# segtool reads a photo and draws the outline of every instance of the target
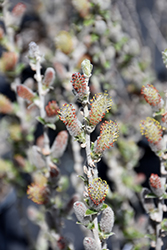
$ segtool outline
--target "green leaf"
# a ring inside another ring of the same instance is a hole
[[[87,226],[87,228],[91,230],[94,229],[95,225],[94,227],[94,223],[90,222]]]
[[[46,123],[46,126],[54,130],[56,129],[56,125],[52,123]]]
[[[83,181],[86,182],[88,180],[83,176],[79,175],[78,177]]]
[[[106,209],[108,206],[108,205],[104,203],[101,209],[102,210]]]
[[[95,34],[92,34],[91,37],[91,41],[94,42],[98,40],[99,40],[99,36]]]
[[[37,120],[44,125],[46,124],[45,120],[41,117],[39,116],[35,118],[37,119]]]
[[[108,69],[112,66],[111,65],[110,61],[106,61],[104,64],[104,68]]]
[[[89,198],[85,198],[84,200],[87,205],[89,206]]]
[[[26,138],[28,142],[32,142],[34,140],[34,136],[32,134],[28,134],[26,137]]]
[[[91,215],[99,213],[98,212],[94,210],[88,209],[87,210],[85,214],[86,215]]]
[[[110,232],[112,233],[107,233],[103,234],[105,238],[107,238],[115,234],[114,232]]]
[[[58,184],[58,188],[55,190],[58,192],[62,192],[67,190],[69,186],[69,180],[67,176],[61,176],[61,177]]]
[[[157,196],[153,193],[149,193],[151,194],[148,194],[144,197],[147,198],[157,198]]]
[[[57,158],[52,158],[52,160],[56,165],[59,161],[59,159]]]
[[[123,37],[118,43],[114,44],[115,50],[118,52],[122,49],[123,45],[127,43],[128,42],[128,38],[127,37]]]
[[[85,20],[84,20],[83,24],[85,25],[83,26],[89,26],[93,24],[94,22],[93,17],[92,19],[90,18]]]
[[[152,241],[156,241],[156,236],[153,234],[146,234],[145,237],[151,239]]]
[[[161,229],[165,231],[167,231],[167,219],[163,219],[161,223]]]
[[[116,233],[111,232],[109,233],[99,232],[100,239],[107,239],[111,236],[115,234]]]
[[[77,221],[76,224],[83,224],[81,222]]]
[[[154,113],[155,116],[161,115],[165,113],[165,109],[161,109],[161,110]]]
[[[165,199],[167,199],[167,193],[165,193],[161,196]]]
[[[22,72],[25,67],[25,64],[24,63],[20,63],[18,64],[17,65],[15,71],[16,74],[18,75]]]

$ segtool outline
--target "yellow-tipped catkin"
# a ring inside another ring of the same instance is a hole
[[[76,115],[74,106],[71,104],[67,104],[67,103],[63,105],[63,108],[62,108],[58,111],[60,120],[63,121],[66,126],[66,127],[69,132],[71,136],[73,136],[81,142],[84,143],[85,141],[84,135],[82,129],[82,125],[80,121],[78,119]]]
[[[91,109],[89,115],[89,121],[90,125],[94,125],[94,126],[98,124],[102,119],[105,115],[106,112],[108,112],[112,105],[112,100],[108,95],[107,93],[100,93],[96,95],[95,95],[91,101]]]
[[[101,205],[104,201],[108,191],[108,185],[106,181],[101,179],[102,178],[94,178],[90,184],[88,186],[88,194],[90,198],[90,200],[94,203],[92,204],[96,206],[94,207],[98,207],[98,205]],[[89,204],[90,206],[92,205],[90,204]]]
[[[163,100],[158,92],[158,91],[153,85],[147,84],[147,85],[142,87],[141,91],[141,95],[142,93],[145,99],[150,105],[150,106],[155,107],[153,108],[157,111],[160,110],[163,106],[164,105],[164,101]]]
[[[152,191],[155,195],[159,197],[162,196],[163,192],[164,194],[165,189],[163,185],[162,186],[161,178],[156,174],[154,174],[152,173],[149,179],[149,184]]]
[[[2,94],[0,94],[0,113],[4,114],[8,114],[11,113],[13,109],[12,104],[8,98]]]
[[[152,150],[157,151],[161,150],[162,144],[162,130],[161,126],[159,122],[153,118],[149,117],[147,117],[146,120],[142,120],[140,125],[141,133],[143,136],[144,134],[150,144],[150,146],[153,146]]]

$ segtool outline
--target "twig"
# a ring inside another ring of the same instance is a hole
[[[40,114],[41,118],[45,119],[45,96],[43,92],[42,91],[42,82],[41,69],[40,60],[41,62],[41,58],[40,56],[36,58],[36,78],[38,85],[38,90],[40,101]],[[50,149],[48,133],[48,129],[46,125],[44,125],[44,132],[43,130],[44,138],[44,152],[45,156],[46,166],[48,170],[50,169],[49,165],[50,161]]]
[[[94,238],[96,242],[98,249],[99,250],[101,250],[101,244],[98,233],[98,222],[97,217],[96,215],[93,221],[94,225],[93,231],[92,229],[94,237]]]

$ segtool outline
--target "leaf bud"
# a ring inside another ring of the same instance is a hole
[[[91,71],[92,73],[93,66],[90,62],[90,60],[86,59],[81,63],[81,65],[82,71],[86,77],[90,77],[91,75]]]

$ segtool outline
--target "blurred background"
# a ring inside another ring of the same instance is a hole
[[[148,187],[148,179],[152,173],[160,174],[159,165],[159,159],[150,148],[147,141],[140,134],[140,121],[148,116],[152,116],[152,111],[141,95],[141,87],[148,83],[154,85],[163,96],[166,89],[167,71],[162,59],[162,53],[167,47],[167,0],[112,0],[53,0],[13,1],[1,1],[0,32],[0,90],[1,94],[0,99],[0,177],[0,250],[68,249],[59,244],[57,238],[54,244],[49,243],[43,208],[28,199],[26,193],[27,187],[32,181],[34,172],[38,170],[40,164],[33,160],[34,154],[30,151],[33,145],[39,146],[43,132],[42,125],[34,118],[39,112],[33,109],[21,111],[22,105],[15,92],[15,87],[18,83],[28,85],[35,93],[37,86],[34,76],[35,72],[31,69],[27,56],[29,43],[32,41],[36,42],[45,58],[41,71],[43,75],[47,67],[53,67],[56,73],[56,77],[53,87],[47,97],[47,101],[55,99],[61,108],[63,102],[75,103],[76,109],[81,109],[72,92],[71,75],[75,72],[80,72],[81,62],[86,58],[90,60],[93,65],[93,71],[90,80],[91,97],[95,94],[106,90],[112,98],[114,103],[112,108],[105,118],[115,120],[120,124],[120,136],[116,145],[111,150],[107,152],[98,164],[99,176],[107,181],[110,187],[110,192],[105,202],[113,208],[115,215],[114,235],[108,241],[108,248],[115,250],[146,249],[154,249],[153,239],[148,240],[143,236],[154,233],[154,224],[148,233],[149,220],[141,204],[140,197],[141,186]],[[77,178],[77,174],[82,174],[82,168],[85,158],[84,150],[77,149],[74,141],[69,137],[68,143],[65,153],[59,160],[58,164],[66,187],[62,191],[63,202],[66,203],[71,196],[77,192],[82,200],[83,186]],[[82,250],[83,246],[82,242],[86,231],[76,224],[76,218],[72,212],[69,218],[64,218],[63,235],[73,245],[71,249]],[[61,130],[67,129],[59,119],[56,123],[56,130],[49,129],[50,146],[57,135]],[[93,142],[99,134],[99,125],[91,137]],[[10,103],[4,101],[3,96],[9,97]],[[14,112],[9,112],[11,105]],[[30,119],[23,119],[24,115]],[[79,159],[79,168],[76,167]]]

